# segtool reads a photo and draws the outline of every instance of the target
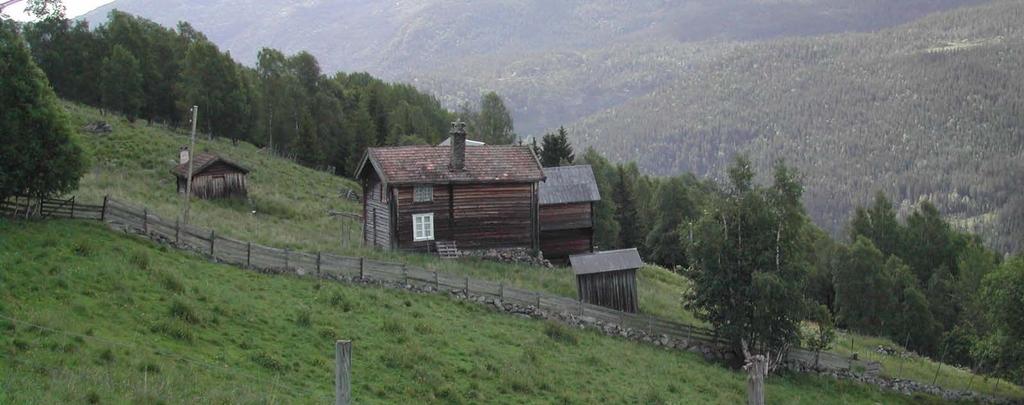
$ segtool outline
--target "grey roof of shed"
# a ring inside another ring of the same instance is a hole
[[[586,254],[574,255],[570,255],[570,262],[576,275],[580,275],[598,273],[637,269],[643,266],[643,262],[636,248],[624,249]]]
[[[590,165],[550,167],[543,169],[546,177],[545,181],[540,183],[539,192],[539,205],[547,205],[599,201],[601,197],[592,169]]]

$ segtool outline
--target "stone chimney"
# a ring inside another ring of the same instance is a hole
[[[187,163],[190,159],[190,152],[188,147],[186,146],[182,146],[179,151],[179,164],[183,164]]]
[[[457,121],[451,124],[450,137],[451,135],[451,156],[450,169],[454,171],[459,171],[464,170],[465,162],[466,139],[465,122]]]

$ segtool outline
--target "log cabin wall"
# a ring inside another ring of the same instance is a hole
[[[546,205],[540,206],[540,247],[546,259],[563,265],[570,254],[589,253],[593,251],[593,211],[591,202],[574,203]]]
[[[229,198],[243,198],[247,196],[247,175],[230,165],[218,162],[193,175],[192,186],[192,196],[204,199]],[[178,177],[177,182],[179,193],[185,193],[187,186],[186,179]]]
[[[367,179],[364,185],[364,236],[366,245],[386,249],[392,247],[391,236],[391,219],[390,200],[384,183],[374,174]]]
[[[431,201],[425,202],[414,202],[414,186],[410,185],[395,187],[397,214],[396,222],[397,228],[395,233],[397,237],[397,243],[400,249],[426,252],[431,251],[435,240],[453,240],[453,234],[450,225],[451,221],[449,206],[450,186],[441,184],[432,185],[433,191],[433,197]],[[428,241],[414,241],[413,228],[413,214],[433,213],[434,240]]]
[[[427,250],[433,245],[433,241],[414,242],[412,214],[434,213],[434,240],[455,240],[459,249],[477,249],[523,247],[533,248],[536,235],[534,213],[536,188],[532,183],[478,184],[434,185],[432,202],[413,202],[414,186],[396,187],[397,197],[397,243],[400,249],[411,250]]]

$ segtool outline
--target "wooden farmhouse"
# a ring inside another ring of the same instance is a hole
[[[240,165],[215,154],[203,152],[197,155],[192,163],[192,195],[204,199],[228,198],[235,197],[244,198],[247,194],[247,177],[249,170]],[[171,170],[177,180],[177,189],[179,193],[186,193],[190,154],[187,148],[183,148],[180,155],[179,164]]]
[[[367,245],[381,248],[417,251],[434,251],[441,241],[447,247],[451,241],[460,249],[517,248],[539,249],[538,183],[544,179],[544,174],[536,156],[528,146],[502,145],[481,145],[467,148],[464,124],[455,123],[452,129],[450,146],[412,146],[369,148],[355,173],[363,188],[364,239]]]
[[[636,273],[643,264],[636,248],[569,256],[576,278],[579,297],[583,302],[633,313],[638,312],[638,303]]]
[[[565,264],[570,255],[593,252],[594,240],[594,204],[601,199],[592,168],[588,165],[543,168],[546,179],[540,186],[539,194],[541,233],[541,249],[545,258],[555,263]]]

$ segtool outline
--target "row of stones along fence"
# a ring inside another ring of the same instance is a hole
[[[64,218],[101,220],[114,229],[145,236],[154,241],[202,254],[220,262],[270,274],[289,274],[352,283],[372,284],[421,292],[446,293],[458,298],[493,306],[499,310],[532,317],[549,319],[575,326],[595,329],[607,334],[667,348],[697,352],[709,360],[735,361],[734,354],[726,350],[726,342],[709,329],[667,320],[652,316],[628,313],[594,305],[559,295],[526,290],[489,281],[478,280],[399,263],[379,261],[361,257],[350,257],[318,252],[314,253],[275,248],[238,240],[217,234],[215,230],[205,229],[176,221],[168,221],[152,213],[148,209],[107,197],[100,204],[80,204],[73,197],[65,200],[47,199],[42,200],[12,199],[0,202],[0,215],[11,217]],[[822,352],[818,357],[816,370],[842,378],[877,378],[882,366],[877,362],[845,358],[832,353]],[[815,363],[815,353],[798,348],[790,350],[785,366],[800,371],[811,371]],[[921,387],[912,391],[928,391],[930,387]]]

